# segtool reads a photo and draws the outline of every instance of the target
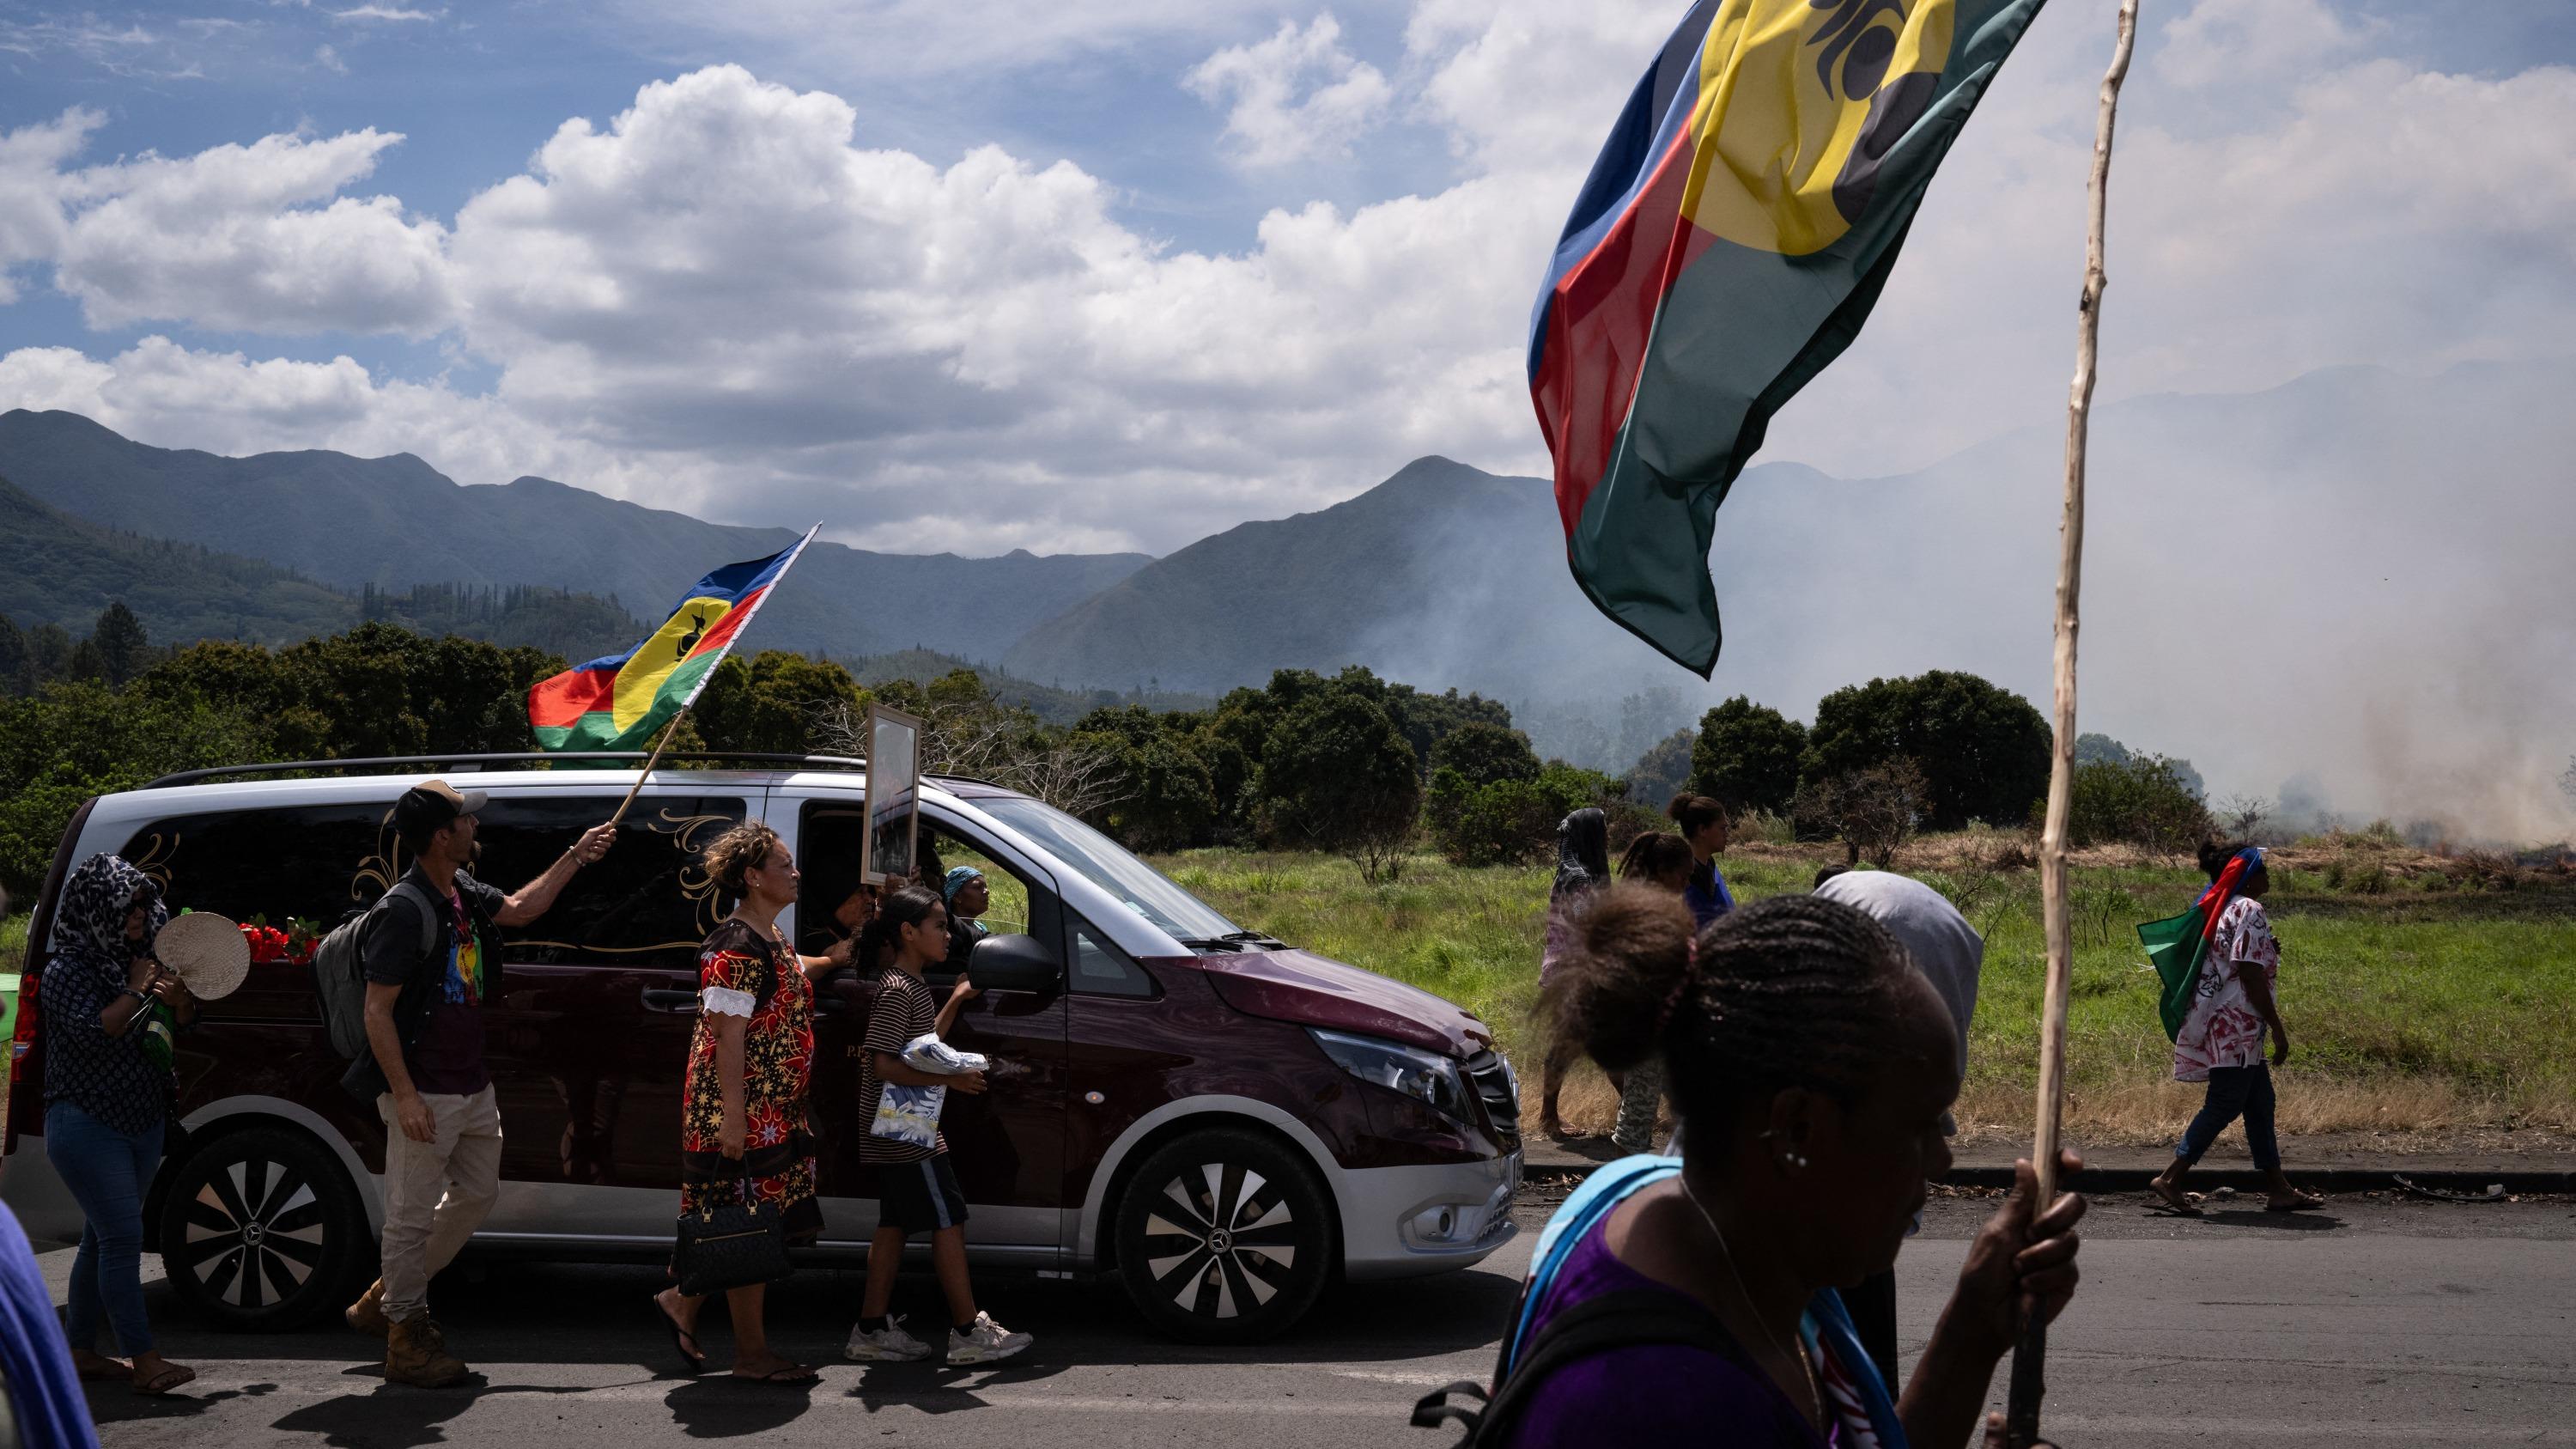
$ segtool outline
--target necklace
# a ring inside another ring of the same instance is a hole
[[[1763,1319],[1734,1261],[1731,1248],[1715,1218],[1685,1177],[1677,1175],[1683,1194],[1714,1235],[1730,1278],[1756,1324],[1777,1355],[1794,1360],[1801,1369],[1810,1395],[1816,1424],[1821,1432],[1827,1423],[1824,1401],[1812,1362],[1804,1351],[1791,1354]]]

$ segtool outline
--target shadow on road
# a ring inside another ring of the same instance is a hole
[[[2296,1232],[2333,1231],[2347,1226],[2341,1219],[2314,1211],[2277,1213],[2262,1209],[2205,1210],[2201,1222]]]

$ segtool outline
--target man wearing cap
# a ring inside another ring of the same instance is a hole
[[[441,906],[433,930],[425,930],[411,891],[391,891],[363,928],[358,954],[368,985],[364,1018],[371,1050],[354,1061],[342,1083],[354,1094],[374,1101],[387,1126],[381,1277],[345,1315],[352,1326],[387,1338],[386,1378],[424,1388],[457,1383],[471,1371],[447,1351],[426,1304],[428,1281],[454,1257],[486,1216],[497,1195],[503,1133],[483,1050],[482,1006],[493,994],[500,962],[496,927],[526,925],[544,915],[580,866],[601,859],[615,839],[613,825],[594,826],[537,878],[510,895],[474,879],[477,815],[488,798],[432,779],[405,792],[392,811],[397,838],[415,859],[402,882]]]

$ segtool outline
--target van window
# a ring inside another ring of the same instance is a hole
[[[858,845],[864,817],[858,804],[814,801],[803,808],[795,852],[801,876],[796,937],[800,951],[819,955],[843,935],[834,914],[859,885]],[[1058,906],[1050,888],[1027,877],[956,827],[923,819],[918,837],[919,869],[930,888],[938,890],[948,872],[964,865],[982,872],[990,900],[979,919],[991,935],[1034,934],[1045,940],[1055,939]],[[936,968],[926,975],[935,985],[953,981],[956,971]]]
[[[510,961],[527,964],[589,964],[681,969],[693,968],[703,939],[721,922],[729,906],[703,868],[702,851],[746,814],[742,798],[647,795],[638,799],[620,823],[617,841],[604,859],[581,870],[546,914],[524,928],[504,932]],[[604,796],[495,799],[480,813],[477,838],[483,849],[476,876],[501,889],[514,890],[543,872],[588,829],[602,822],[615,805]]]
[[[389,801],[205,813],[154,820],[129,838],[122,855],[162,884],[172,909],[203,910],[283,926],[293,918],[325,931],[350,911],[374,901],[412,862],[392,833]],[[511,960],[532,964],[622,964],[685,968],[694,962],[699,943],[721,917],[716,892],[699,865],[698,852],[745,812],[741,798],[645,796],[628,813],[608,857],[582,870],[548,914],[521,932],[508,932]],[[539,874],[614,806],[602,797],[493,800],[480,815],[478,878],[512,891]]]
[[[1159,985],[1149,972],[1087,921],[1068,912],[1072,945],[1071,989],[1079,994],[1132,999],[1152,999],[1159,995]]]

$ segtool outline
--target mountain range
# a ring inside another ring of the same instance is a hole
[[[1425,457],[1331,508],[1234,527],[1168,555],[910,557],[818,546],[761,622],[761,645],[857,656],[921,646],[1065,690],[1211,695],[1286,667],[1370,666],[1389,678],[1618,717],[1623,696],[1671,686],[1677,719],[1736,692],[1806,717],[1822,693],[1875,676],[1964,668],[2046,703],[2063,444],[2060,404],[2035,398],[2032,425],[1901,476],[1845,480],[1790,462],[1748,469],[1719,512],[1712,558],[1728,643],[1706,686],[1594,612],[1571,584],[1548,484]],[[2085,727],[2200,764],[2218,795],[2310,770],[2392,811],[2474,799],[2495,836],[2516,835],[2576,749],[2576,621],[2565,558],[2576,531],[2574,360],[2458,364],[2420,377],[2369,367],[2319,371],[2258,393],[2146,396],[2096,407],[2084,602]],[[302,585],[542,584],[600,594],[648,616],[710,565],[783,547],[788,530],[723,527],[537,479],[465,488],[408,456],[368,460],[315,451],[233,459],[145,447],[75,415],[0,414],[0,474],[41,504],[128,536],[212,547],[294,571],[288,576],[199,567],[211,615],[259,596],[283,629],[311,602]]]

